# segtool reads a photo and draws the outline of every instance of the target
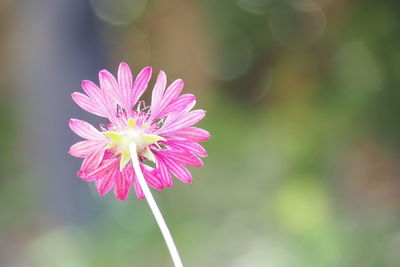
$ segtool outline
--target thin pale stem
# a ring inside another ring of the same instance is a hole
[[[129,146],[132,163],[139,183],[142,189],[146,199],[154,216],[164,238],[168,248],[175,267],[183,267],[183,265],[178,252],[175,244],[170,232],[153,196],[145,180],[139,164],[139,161],[137,155],[136,148],[136,144],[132,143]]]

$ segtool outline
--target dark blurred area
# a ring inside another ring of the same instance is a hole
[[[195,181],[190,185],[176,181],[173,187],[154,194],[167,220],[186,266],[279,267],[339,267],[400,266],[400,21],[400,5],[398,1],[292,0],[171,1],[129,0],[28,0],[21,1],[1,0],[0,5],[0,225],[0,266],[34,267],[139,266],[172,266],[167,249],[146,203],[131,194],[126,202],[117,201],[111,193],[104,197],[98,196],[93,185],[76,178],[81,161],[68,155],[69,146],[80,139],[67,128],[69,118],[78,118],[97,124],[104,121],[81,110],[71,99],[70,93],[80,90],[81,80],[88,79],[97,82],[97,72],[104,68],[116,74],[119,61],[128,62],[136,75],[143,66],[152,66],[154,75],[162,68],[171,82],[179,77],[185,80],[185,92],[198,96],[197,107],[209,111],[199,126],[211,131],[212,139],[204,144],[209,154],[202,169],[191,168]]]

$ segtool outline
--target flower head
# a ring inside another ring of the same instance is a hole
[[[69,125],[76,134],[85,139],[71,146],[69,152],[72,156],[83,158],[82,164],[78,176],[86,181],[94,181],[100,195],[107,194],[113,187],[115,196],[121,200],[126,200],[132,184],[139,199],[145,197],[136,177],[131,161],[131,156],[136,156],[140,162],[140,167],[148,184],[152,187],[159,190],[173,185],[172,175],[187,183],[192,182],[192,175],[184,165],[196,167],[203,167],[203,162],[199,157],[207,156],[205,149],[197,143],[210,139],[210,135],[207,131],[191,126],[204,118],[205,110],[190,110],[195,106],[196,99],[194,95],[188,94],[180,95],[185,83],[181,80],[176,80],[166,88],[167,80],[165,73],[160,71],[151,96],[151,105],[147,105],[140,98],[147,88],[152,72],[150,67],[143,68],[134,81],[129,66],[123,62],[119,65],[117,80],[112,74],[105,70],[99,72],[100,87],[90,81],[82,81],[82,88],[86,94],[74,92],[71,97],[80,107],[89,112],[108,119],[107,125],[100,125],[99,130],[83,120],[71,119]],[[129,146],[134,143],[136,148],[136,155],[131,155]]]

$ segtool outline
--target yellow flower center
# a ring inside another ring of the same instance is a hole
[[[136,144],[136,151],[137,155],[141,155],[151,161],[155,162],[155,158],[154,155],[149,148],[149,145],[155,144],[159,141],[165,141],[165,139],[157,135],[144,133],[147,129],[149,125],[144,125],[140,128],[138,128],[134,119],[130,118],[128,121],[126,129],[121,130],[102,132],[111,141],[106,148],[117,148],[116,155],[121,155],[120,164],[120,170],[122,170],[129,162],[132,156],[129,150],[129,146],[132,142]]]

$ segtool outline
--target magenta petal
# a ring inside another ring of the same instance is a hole
[[[97,168],[100,164],[102,162],[105,150],[105,144],[102,144],[104,145],[99,146],[83,160],[81,167],[81,170],[92,170]]]
[[[89,97],[93,102],[93,103],[97,105],[99,109],[103,111],[107,114],[107,107],[105,98],[102,92],[98,86],[92,82],[87,80],[83,80],[81,86],[82,88]]]
[[[158,118],[160,113],[162,113],[167,106],[178,96],[183,89],[184,85],[184,83],[182,80],[178,79],[173,82],[167,89],[164,95],[157,106],[156,107],[152,112],[151,117],[154,119]]]
[[[161,157],[157,157],[157,168],[159,171],[160,177],[164,185],[168,186],[166,187],[170,187],[174,184],[173,183],[172,177],[166,165],[162,159]]]
[[[203,129],[195,127],[188,127],[178,130],[180,131],[176,131],[163,134],[163,137],[167,139],[168,140],[175,140],[191,142],[203,142],[208,140],[211,136],[209,132]]]
[[[81,84],[81,86],[85,93],[91,98],[97,102],[96,99],[103,99],[103,96],[100,89],[96,84],[91,81],[87,80],[83,80]]]
[[[133,85],[130,106],[131,107],[135,106],[135,105],[141,96],[147,88],[149,80],[150,80],[152,72],[152,68],[150,67],[145,67],[138,75]]]
[[[197,143],[184,143],[181,145],[187,149],[196,154],[202,157],[207,157],[208,155],[207,151],[199,144]]]
[[[99,72],[99,78],[100,86],[104,94],[104,95],[108,97],[108,101],[112,101],[109,104],[119,103],[122,104],[119,88],[119,86],[115,78],[111,73],[106,70],[103,70]]]
[[[161,102],[165,89],[167,81],[166,75],[165,72],[161,71],[160,72],[153,90],[151,101],[151,107],[152,117],[154,117],[154,119],[159,111],[159,108],[158,108]]]
[[[163,185],[158,176],[156,171],[150,167],[146,165],[141,163],[140,166],[144,177],[148,185],[160,191],[163,187]],[[134,170],[132,172],[133,181],[135,192],[138,198],[144,199],[146,197],[145,196],[136,176]],[[129,167],[127,168],[131,168],[133,167]]]
[[[97,149],[98,149],[99,143],[100,142],[92,141],[88,140],[90,141],[84,140],[86,141],[81,141],[71,146],[69,152],[72,156],[83,158],[87,157],[88,155],[92,153]]]
[[[200,144],[192,142],[186,142],[172,141],[170,142],[166,142],[165,144],[170,147],[172,148],[184,150],[189,151],[202,157],[204,157],[208,156],[207,152],[206,151]]]
[[[145,196],[136,177],[135,177],[134,181],[133,179],[134,189],[136,194],[138,198],[143,199],[145,199]]]
[[[118,161],[117,159],[112,159],[108,160],[103,160],[99,167],[96,168],[92,170],[89,170],[81,169],[79,173],[78,174],[83,180],[88,181],[92,181],[100,179],[103,177],[107,176],[110,171],[111,171],[113,167]]]
[[[87,139],[103,141],[106,140],[106,137],[90,124],[84,121],[76,119],[71,119],[69,123],[71,130],[81,137]]]
[[[168,168],[177,178],[186,183],[191,183],[192,181],[192,176],[190,172],[184,167],[176,162],[168,158],[164,158],[165,160],[165,162]]]
[[[184,114],[174,119],[175,120],[168,121],[168,117],[161,129],[157,131],[156,130],[157,134],[171,132],[190,126],[196,123],[201,120],[202,120],[205,115],[206,112],[203,110],[195,110]]]
[[[152,187],[158,190],[160,190],[163,188],[163,184],[160,179],[156,174],[156,171],[153,169],[144,164],[141,164],[141,168],[145,179],[148,184]]]
[[[158,117],[162,117],[171,113],[176,113],[185,110],[189,111],[194,106],[196,102],[196,98],[194,95],[190,94],[184,94],[174,99],[158,116]]]
[[[180,79],[177,79],[168,87],[163,98],[163,102],[167,102],[169,103],[171,101],[181,93],[184,87],[184,81]]]
[[[132,176],[131,178],[132,172],[127,168],[126,168],[121,172],[117,172],[116,179],[114,187],[114,193],[116,197],[122,201],[126,200],[127,197],[129,193],[132,182]]]
[[[110,176],[106,176],[102,178],[95,181],[95,182],[96,187],[100,196],[104,195],[108,193],[114,185],[116,177],[116,173],[114,171]]]
[[[195,155],[188,151],[182,150],[164,150],[166,151],[161,151],[158,153],[163,155],[163,156],[173,160],[180,164],[182,164],[193,167],[201,167],[204,165],[201,159],[197,158]]]
[[[128,110],[130,109],[130,102],[132,90],[132,74],[128,64],[124,62],[121,62],[119,66],[118,73],[118,78],[119,88],[122,104],[125,109]]]
[[[105,173],[106,174],[95,181],[98,192],[100,195],[104,195],[108,193],[114,185],[116,181],[119,171],[119,162],[115,160],[111,160],[114,162],[108,167],[108,171]]]
[[[106,117],[106,114],[105,114],[99,109],[97,105],[93,103],[91,99],[87,96],[83,94],[76,92],[75,92],[71,94],[71,95],[74,101],[83,109],[91,113],[102,117]]]

